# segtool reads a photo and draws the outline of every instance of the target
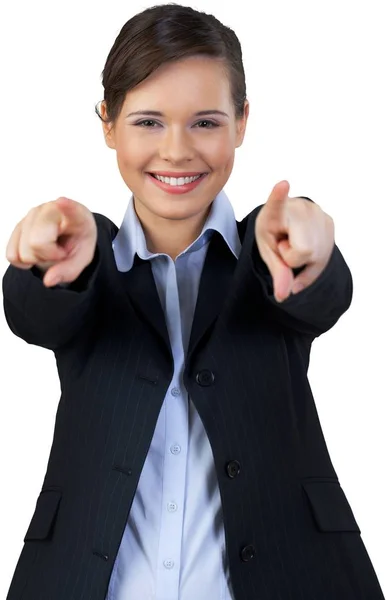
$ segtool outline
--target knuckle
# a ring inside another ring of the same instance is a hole
[[[36,232],[31,232],[29,239],[29,245],[28,243],[30,250],[31,250],[36,253],[44,249],[44,244]]]
[[[33,215],[33,214],[37,212],[39,208],[40,207],[36,206],[29,209],[24,218],[20,221],[19,225],[21,225],[25,223],[27,219],[30,219]]]
[[[12,263],[17,262],[19,257],[15,251],[6,251],[6,258],[8,262]]]
[[[300,242],[296,244],[296,250],[299,255],[304,259],[308,259],[312,256],[313,252],[313,248],[309,246],[306,242]]]
[[[55,202],[53,201],[49,201],[44,203],[43,203],[36,207],[36,209],[35,209],[39,215],[44,214],[48,213],[46,212],[51,212],[55,206]]]
[[[40,208],[41,212],[45,213],[49,213],[53,211],[53,209],[56,209],[57,211],[57,206],[55,203],[55,201],[49,201],[45,203],[41,205],[40,204]]]
[[[31,252],[29,248],[25,249],[21,249],[19,252],[19,256],[20,262],[28,264],[34,264],[36,261],[36,256]]]
[[[328,226],[331,232],[335,233],[335,223],[333,217],[331,215],[327,214],[327,220]]]

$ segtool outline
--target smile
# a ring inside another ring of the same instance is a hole
[[[191,177],[181,177],[177,178],[171,177],[165,177],[158,175],[148,173],[146,174],[155,185],[160,188],[169,193],[176,194],[186,193],[196,188],[205,178],[208,174],[207,173],[203,173],[199,175]]]
[[[163,182],[172,185],[181,185],[179,186],[186,184],[191,183],[196,180],[204,174],[197,175],[192,177],[177,177],[179,178],[171,177],[165,177],[160,175],[154,174],[152,174],[154,177]]]

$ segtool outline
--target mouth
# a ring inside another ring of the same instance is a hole
[[[178,180],[180,178],[197,178],[209,174],[206,172],[180,173],[164,172],[160,173],[154,172],[148,172],[148,174],[155,178],[172,179],[173,178]]]
[[[207,172],[203,173],[189,173],[184,174],[174,173],[175,174],[169,173],[167,175],[149,172],[145,173],[153,183],[165,191],[172,194],[180,194],[189,192],[196,188],[208,174]]]

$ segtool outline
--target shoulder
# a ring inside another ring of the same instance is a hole
[[[243,242],[245,239],[245,237],[250,238],[254,233],[254,226],[256,218],[258,213],[265,204],[261,204],[256,207],[249,212],[241,221],[236,221],[240,239]]]
[[[104,237],[110,238],[112,240],[114,239],[118,231],[117,225],[106,216],[100,213],[94,212],[93,211],[93,215],[95,219],[98,231],[98,235]]]

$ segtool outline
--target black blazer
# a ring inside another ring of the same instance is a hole
[[[330,459],[307,376],[312,339],[329,330],[350,306],[353,288],[351,273],[336,244],[326,269],[310,287],[280,303],[275,302],[269,271],[260,257],[254,237],[255,220],[262,204],[237,224],[243,247],[238,262],[218,233],[213,235],[204,265],[183,380],[206,428],[213,451],[221,496],[231,578],[236,600],[385,600],[364,543],[359,528]],[[61,387],[51,451],[44,480],[8,593],[7,600],[105,600],[113,566],[161,406],[174,371],[166,324],[149,262],[136,258],[132,270],[123,274],[117,270],[111,245],[118,228],[108,218],[95,212],[99,236],[93,261],[68,289],[45,288],[36,269],[24,270],[9,266],[3,278],[4,310],[11,331],[28,342],[54,351]],[[210,600],[199,586],[200,576],[197,572],[198,600]]]

